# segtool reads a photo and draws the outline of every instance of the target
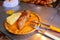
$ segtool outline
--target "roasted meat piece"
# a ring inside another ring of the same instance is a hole
[[[22,12],[22,14],[20,18],[18,20],[18,29],[24,28],[23,27],[28,19],[29,17],[29,13],[27,11],[23,11],[25,12]]]
[[[21,0],[21,1],[30,3],[37,4],[46,5],[52,7],[52,3],[56,2],[58,0]]]

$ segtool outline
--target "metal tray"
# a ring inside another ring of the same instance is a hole
[[[35,40],[33,39],[34,37],[32,37],[34,34],[36,34],[36,32],[34,32],[30,34],[27,34],[27,35],[14,35],[14,34],[12,34],[6,31],[5,27],[4,27],[4,22],[5,22],[6,18],[8,15],[7,16],[5,12],[6,12],[6,10],[9,10],[12,9],[15,10],[15,12],[22,11],[22,10],[26,10],[27,9],[31,10],[37,13],[43,18],[43,20],[45,20],[45,22],[48,22],[46,20],[50,21],[49,17],[50,18],[50,16],[53,16],[56,15],[57,12],[56,12],[56,9],[53,8],[49,8],[49,7],[42,7],[42,6],[37,6],[33,4],[23,3],[21,1],[20,4],[17,7],[14,7],[14,8],[5,8],[3,6],[0,6],[0,31],[3,32],[5,35],[7,35],[9,38],[11,38],[11,40]],[[51,15],[48,17],[47,18],[44,18],[41,15],[48,15],[48,14]],[[43,12],[47,14],[43,14]],[[38,40],[38,37],[37,40]],[[51,14],[50,13],[51,13]],[[32,38],[31,38],[32,37]]]

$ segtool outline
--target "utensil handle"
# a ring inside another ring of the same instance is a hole
[[[47,32],[44,33],[44,34],[51,38],[55,40],[60,40],[60,38],[53,35]]]
[[[60,28],[50,25],[49,25],[42,23],[40,24],[47,26],[47,28],[48,28],[56,32],[60,33]]]
[[[53,26],[48,27],[52,30],[60,33],[60,28],[55,27]]]

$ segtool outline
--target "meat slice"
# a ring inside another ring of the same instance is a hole
[[[23,11],[25,12],[22,12],[22,14],[18,21],[18,29],[22,29],[29,17],[29,13],[27,11]]]

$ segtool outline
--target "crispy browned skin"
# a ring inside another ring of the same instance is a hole
[[[22,1],[31,3],[36,4],[48,5],[52,5],[50,4],[57,1],[58,0],[20,0]]]
[[[29,13],[28,13],[25,11],[26,12],[22,12],[22,14],[18,21],[18,29],[22,29],[24,25],[28,19],[29,17]]]

